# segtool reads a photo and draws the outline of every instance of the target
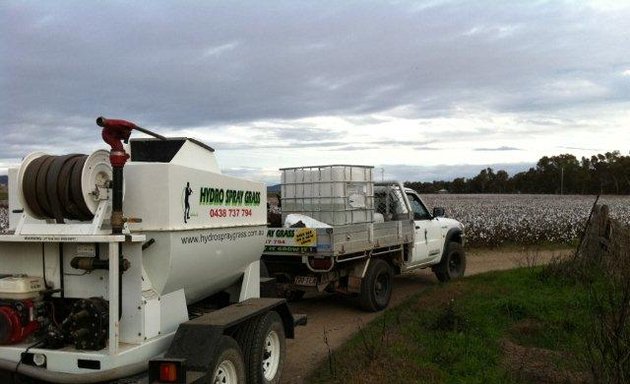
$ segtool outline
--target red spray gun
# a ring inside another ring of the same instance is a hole
[[[165,137],[141,127],[140,127],[129,121],[116,119],[107,119],[103,117],[96,118],[96,124],[101,127],[103,127],[102,133],[102,137],[105,142],[110,145],[111,149],[110,156],[110,161],[113,167],[123,167],[129,157],[126,153],[121,142],[128,143],[132,130],[136,130],[162,140],[166,140]]]
[[[103,127],[102,134],[102,139],[111,146],[110,156],[110,160],[113,170],[113,194],[111,223],[112,229],[112,233],[117,234],[122,233],[124,221],[122,209],[123,173],[123,168],[129,156],[125,151],[122,142],[128,143],[132,130],[137,130],[162,140],[167,140],[165,137],[138,126],[126,120],[107,119],[103,117],[95,119],[98,126]]]

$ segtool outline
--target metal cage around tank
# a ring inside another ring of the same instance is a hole
[[[296,213],[305,215],[327,224],[335,226],[372,222],[374,215],[374,196],[373,167],[357,165],[322,165],[318,166],[312,166],[281,169],[282,175],[281,191],[283,219],[289,214]]]

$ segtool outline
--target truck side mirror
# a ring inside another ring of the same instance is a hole
[[[445,209],[442,207],[434,207],[433,212],[433,217],[444,217],[445,215]]]

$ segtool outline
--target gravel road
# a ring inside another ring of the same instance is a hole
[[[334,295],[311,296],[291,304],[292,312],[308,314],[308,326],[297,328],[295,340],[287,340],[287,359],[281,383],[294,384],[303,383],[305,378],[328,356],[328,347],[324,341],[324,333],[328,340],[328,344],[333,350],[339,347],[362,327],[381,313],[364,313],[352,299]],[[502,270],[547,262],[555,256],[567,255],[572,251],[567,249],[558,251],[519,251],[489,250],[469,252],[466,276],[495,270]],[[398,305],[408,297],[439,283],[429,269],[395,277],[392,298],[390,306]]]

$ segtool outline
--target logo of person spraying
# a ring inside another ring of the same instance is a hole
[[[184,189],[184,224],[188,222],[186,221],[190,219],[190,203],[189,199],[193,192],[189,182],[187,182],[186,186]]]

